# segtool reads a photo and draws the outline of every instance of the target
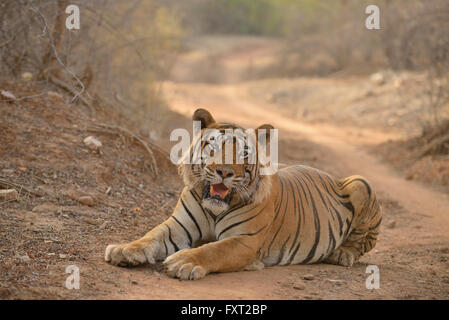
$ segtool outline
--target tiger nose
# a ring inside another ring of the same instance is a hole
[[[217,168],[216,171],[217,174],[224,179],[228,177],[232,177],[234,174],[233,170],[232,169],[222,168]]]

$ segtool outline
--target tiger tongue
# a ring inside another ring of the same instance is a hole
[[[221,198],[223,199],[226,197],[230,190],[222,183],[218,184],[211,184],[210,187],[210,195],[213,196],[217,195]]]

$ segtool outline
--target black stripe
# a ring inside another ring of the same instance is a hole
[[[274,264],[277,265],[282,261],[285,251],[285,248],[287,243],[290,238],[290,235],[289,235],[286,240],[283,244],[280,250],[279,256],[277,262]]]
[[[181,203],[183,206],[185,210],[194,223],[195,224],[200,236],[200,239],[202,239],[202,233],[199,225],[194,217],[190,211],[187,207],[182,199],[181,198]]]
[[[230,216],[228,220],[230,220],[242,215],[251,211],[256,208],[257,208],[257,205],[252,205],[252,206],[250,205],[248,209],[244,211],[238,213],[231,217]],[[268,203],[267,203],[262,210],[265,209]],[[216,225],[220,222],[218,221],[217,220]],[[235,210],[241,209],[239,208]]]
[[[334,236],[330,222],[328,220],[329,236],[329,250],[327,255],[331,254],[334,250],[336,245],[336,241]]]
[[[217,216],[215,223],[216,224],[217,224],[224,218],[229,214],[242,208],[246,206],[246,204],[239,204],[241,205],[237,205],[231,208]],[[249,211],[254,208],[249,208],[249,209],[243,212],[238,214],[238,215],[234,216],[235,217],[239,215],[245,213]]]
[[[339,197],[343,199],[349,198],[349,195],[343,195],[335,190],[334,185],[332,185],[336,182],[334,181],[328,176],[326,176],[327,180],[329,181],[329,185],[334,193]],[[340,186],[339,188],[341,188]]]
[[[241,224],[251,220],[258,216],[263,210],[263,209],[258,212],[258,213],[251,217],[241,221],[235,223],[227,227],[223,230],[221,231],[217,237],[218,240],[222,234],[227,231]]]
[[[328,186],[324,180],[323,179],[321,175],[317,176],[319,177],[321,182],[323,186],[326,190],[328,195],[329,196],[337,203],[340,201],[336,199],[333,193],[329,190]],[[338,196],[341,196],[337,194],[335,194]]]
[[[311,194],[310,194],[311,198],[314,216],[315,232],[315,241],[313,246],[303,263],[307,263],[312,260],[316,252],[317,247],[320,240],[320,223],[316,206]],[[310,193],[310,189],[309,192]]]
[[[382,222],[382,218],[380,218],[378,222],[375,226],[369,228],[369,230],[373,230],[377,228],[381,223]]]
[[[366,180],[360,178],[357,178],[353,179],[343,185],[342,188],[344,188],[351,183],[356,182],[354,181],[359,181],[363,183],[366,187],[367,188],[369,197],[371,196],[372,191],[370,186]]]
[[[304,185],[308,190],[307,183],[303,178],[303,172],[295,168],[300,174],[296,175],[293,176],[297,179],[302,190],[305,195],[305,196],[307,203],[310,203],[309,198],[308,200],[307,194],[304,189],[303,186]],[[310,194],[310,189],[309,192]]]
[[[289,201],[288,195],[289,195],[287,191],[286,193],[286,203],[282,219],[281,220],[280,225],[274,236],[271,241],[270,244],[267,249],[267,256],[269,256],[270,251],[272,244],[273,246],[274,241],[278,234],[280,230],[283,226],[283,224],[285,217],[288,205],[288,199]],[[281,175],[277,175],[279,176],[279,180],[281,183],[282,186],[283,184],[283,180],[281,179]]]
[[[173,240],[171,236],[171,230],[169,226],[167,226],[167,227],[169,231],[169,240],[173,246],[175,250],[175,252],[179,251],[179,248]]]
[[[256,235],[261,232],[261,231],[267,227],[268,226],[265,226],[263,227],[257,231],[252,233],[247,233],[236,235],[237,236],[252,236]]]
[[[293,186],[289,178],[287,177],[288,184],[290,188],[291,192],[293,196],[293,197],[294,210],[293,210],[295,217],[297,213],[296,208],[296,196],[294,191]]]
[[[354,215],[355,211],[354,212],[354,208],[351,202],[346,202],[348,203],[343,202],[339,202],[344,206],[353,213],[351,214]]]
[[[284,189],[282,181],[280,177],[280,173],[279,171],[278,178],[279,176],[279,180],[281,187],[281,193],[279,199],[279,203],[277,207],[276,209],[275,207],[275,216],[273,220],[274,221],[277,217],[279,213],[283,198],[284,194]]]
[[[199,196],[194,191],[190,190],[190,192],[192,196],[195,200],[203,213],[203,216],[204,214],[206,220],[208,223],[209,229],[210,227],[210,222],[208,218],[204,209],[200,203],[201,201]]]
[[[165,256],[168,256],[168,249],[164,238],[163,240],[164,245],[165,249],[165,253],[166,252]]]
[[[335,212],[335,214],[337,217],[339,223],[340,235],[341,237],[343,234],[343,222],[341,218],[340,212],[336,209],[332,203],[333,202],[329,202],[330,205]]]
[[[175,216],[170,216],[183,228],[187,235],[189,240],[189,246],[191,247],[193,242],[192,239],[192,237],[190,233],[186,228]]]
[[[302,206],[301,195],[301,194],[298,187],[296,183],[296,179],[295,178],[294,182],[296,189],[298,193],[299,199],[298,198],[300,205],[301,203],[301,209],[303,209],[299,211],[298,216],[297,228],[296,230],[295,237],[289,250],[290,255],[291,254],[294,247],[296,246],[298,237],[299,235],[301,223],[301,216],[302,218],[301,212],[305,211],[304,210]],[[293,255],[291,255],[288,263],[290,264],[293,259]]]

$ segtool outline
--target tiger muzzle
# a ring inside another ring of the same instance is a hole
[[[215,184],[211,184],[209,183],[204,186],[203,193],[203,200],[208,199],[213,199],[217,200],[222,201],[229,204],[231,200],[233,192],[233,190],[227,187],[223,183]]]

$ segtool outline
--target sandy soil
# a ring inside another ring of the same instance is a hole
[[[337,176],[360,174],[368,178],[377,189],[385,214],[381,236],[375,249],[363,257],[358,265],[352,268],[326,265],[275,267],[256,272],[214,275],[205,279],[204,283],[181,284],[172,291],[188,289],[197,298],[221,298],[331,299],[428,299],[449,297],[449,271],[448,267],[449,233],[448,196],[411,181],[406,180],[371,155],[364,147],[392,138],[394,134],[349,128],[344,129],[327,125],[316,125],[306,124],[281,115],[267,106],[252,102],[244,85],[217,85],[165,83],[165,89],[175,110],[189,116],[197,106],[209,108],[218,120],[236,121],[250,128],[268,122],[280,130],[280,160],[289,163],[305,163],[327,171]],[[372,264],[379,266],[381,277],[381,289],[372,291],[365,289],[366,267]],[[314,274],[314,280],[301,280],[305,274]],[[244,287],[235,285],[241,282],[245,283]]]
[[[115,130],[91,131],[100,122],[117,120],[105,117],[90,119],[77,109],[68,111],[60,98],[48,95],[14,104],[0,101],[0,127],[8,128],[0,152],[0,177],[41,192],[41,197],[21,193],[19,201],[0,202],[0,299],[30,298],[35,299],[59,298],[66,299],[378,299],[449,299],[449,199],[447,195],[414,181],[407,180],[370,152],[372,146],[401,136],[403,131],[376,127],[373,116],[363,125],[338,126],[330,121],[307,123],[265,97],[270,88],[282,86],[280,81],[266,80],[260,82],[226,81],[214,84],[193,83],[185,80],[163,83],[162,88],[171,109],[186,116],[185,127],[191,126],[188,119],[197,107],[209,108],[217,119],[236,122],[248,128],[271,122],[279,131],[280,162],[307,164],[340,177],[351,174],[361,174],[370,180],[376,189],[384,211],[384,218],[377,246],[351,268],[323,264],[271,267],[260,271],[213,274],[199,281],[180,281],[166,277],[160,265],[129,268],[114,267],[102,261],[106,244],[134,240],[168,217],[181,188],[174,171],[164,153],[155,148],[161,175],[155,179],[149,168],[148,155],[142,145]],[[332,101],[336,95],[328,89],[347,84],[347,79],[314,79],[313,83],[325,101]],[[77,265],[80,269],[80,290],[65,289],[67,265]],[[380,272],[380,289],[368,290],[365,285],[367,265],[378,265]],[[83,138],[94,133],[104,144],[103,154],[90,151],[82,144]],[[1,87],[20,96],[36,94],[32,89],[28,91],[2,83]],[[91,195],[95,200],[95,206],[83,206],[77,200],[80,195]],[[266,59],[262,42],[252,46],[256,55]],[[240,47],[237,57],[244,51],[245,59],[254,56]],[[369,78],[356,80],[368,88]],[[300,88],[308,79],[304,79],[295,84]],[[232,54],[229,61],[239,61]],[[298,109],[306,107],[298,101]],[[189,66],[182,68],[184,76]],[[328,113],[326,119],[332,118],[332,113]]]

